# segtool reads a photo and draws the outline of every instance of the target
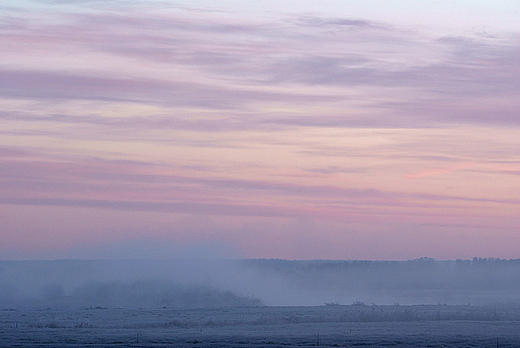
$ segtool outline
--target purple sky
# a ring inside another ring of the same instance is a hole
[[[507,0],[495,5],[487,1],[327,1],[219,1],[171,1],[7,0],[0,7],[0,259],[221,257],[225,258],[366,259],[406,260],[425,256],[443,259],[482,257],[519,258],[520,235],[520,2]]]

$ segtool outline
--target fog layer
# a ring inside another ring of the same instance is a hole
[[[390,261],[298,261],[276,260],[236,260],[232,261],[196,260],[114,260],[0,261],[0,308],[83,308],[87,307],[132,308],[211,308],[235,306],[278,305],[284,306],[363,303],[368,304],[474,304],[483,305],[506,304],[520,304],[520,260],[481,259],[449,261],[438,261],[424,258],[417,260],[402,262]]]

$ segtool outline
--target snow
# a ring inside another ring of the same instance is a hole
[[[310,347],[318,345],[318,335],[320,346],[327,347],[345,346],[352,347],[496,347],[497,337],[500,347],[520,347],[520,308],[473,306],[430,305],[426,306],[335,306],[294,307],[246,307],[211,309],[122,309],[88,308],[77,310],[4,310],[0,312],[0,347],[20,346],[25,347],[239,347]]]

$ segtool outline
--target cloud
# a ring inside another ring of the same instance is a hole
[[[0,96],[12,98],[79,100],[114,101],[144,103],[179,107],[188,106],[215,109],[233,109],[243,107],[252,101],[287,103],[308,103],[324,101],[332,101],[341,99],[335,96],[319,95],[310,95],[287,92],[251,91],[187,82],[149,79],[131,79],[85,76],[56,72],[0,70],[0,78],[3,82],[3,88],[0,92]]]
[[[301,212],[296,209],[285,209],[278,207],[274,207],[257,205],[231,204],[195,202],[154,202],[132,201],[110,200],[80,199],[34,198],[0,198],[0,203],[14,205],[62,206],[71,207],[94,208],[104,208],[127,211],[145,211],[154,212],[179,213],[214,215],[237,216],[262,217],[295,217],[300,216]]]
[[[330,18],[307,16],[302,16],[293,21],[297,24],[307,27],[335,27],[351,29],[385,29],[389,27],[372,21],[362,19],[340,18]]]
[[[87,125],[98,126],[99,134],[103,134],[102,129],[109,128],[107,135],[110,139],[114,139],[113,129],[126,130],[162,130],[166,129],[177,130],[187,130],[201,132],[226,132],[256,130],[260,129],[267,131],[276,129],[276,122],[263,121],[258,115],[252,114],[247,119],[244,114],[227,112],[218,118],[211,118],[211,115],[197,115],[199,118],[192,118],[190,113],[182,114],[173,113],[169,114],[165,113],[152,115],[134,116],[113,116],[107,117],[100,113],[86,114],[67,114],[42,111],[32,112],[0,112],[0,120],[5,120],[14,123],[30,123],[34,125],[41,123],[49,123],[65,125]],[[117,136],[122,139],[134,136],[121,131]],[[212,146],[218,146],[207,139],[206,143]],[[13,134],[13,131],[0,131],[5,134]],[[41,131],[34,130],[36,135],[41,135]],[[59,136],[59,133],[55,132],[48,135]],[[88,134],[91,140],[94,134]],[[151,141],[160,139],[146,139]],[[78,133],[73,136],[80,136]]]
[[[14,147],[0,147],[0,159],[7,158],[21,158],[30,156],[30,152],[23,149],[18,148]]]
[[[171,167],[160,164],[137,161],[122,161],[78,160],[74,162],[61,160],[33,159],[26,160],[22,159],[3,159],[0,168],[0,187],[4,193],[1,202],[5,204],[47,206],[64,206],[90,208],[104,208],[116,210],[259,217],[296,217],[311,216],[318,217],[333,216],[341,212],[351,215],[362,214],[382,214],[386,208],[397,208],[389,214],[402,215],[401,208],[420,207],[433,210],[438,204],[452,203],[464,207],[474,203],[512,205],[520,205],[520,200],[494,197],[473,197],[415,192],[388,191],[370,188],[366,189],[343,187],[336,185],[313,185],[295,182],[289,183],[273,180],[249,180],[215,175],[207,176],[207,170],[212,173],[211,169],[186,167]],[[441,174],[445,171],[412,174],[412,178]],[[450,170],[466,168],[460,165]]]
[[[335,166],[327,166],[329,167],[321,168],[310,168],[304,169],[307,171],[313,173],[329,174],[340,173],[362,173],[366,171],[366,168],[342,168]]]
[[[130,9],[122,12],[63,13],[54,15],[56,22],[41,16],[35,25],[21,25],[13,19],[2,41],[6,48],[24,46],[24,53],[52,54],[42,44],[48,42],[58,54],[67,54],[71,47],[77,47],[76,60],[96,58],[97,63],[88,74],[84,68],[52,71],[43,68],[25,69],[3,69],[0,73],[4,86],[0,93],[5,98],[97,100],[111,102],[132,102],[173,107],[196,107],[211,110],[230,110],[242,113],[239,117],[246,119],[252,110],[259,111],[262,103],[282,109],[289,105],[298,108],[302,117],[272,116],[265,111],[256,126],[270,122],[278,125],[308,127],[425,127],[448,123],[494,124],[498,122],[510,126],[519,126],[513,99],[520,88],[520,80],[516,60],[520,50],[520,42],[513,36],[499,38],[431,37],[363,19],[315,17],[302,17],[284,22],[254,19],[247,21],[237,16],[208,13],[197,16],[183,11],[161,14],[151,11],[139,13]],[[331,114],[305,114],[307,105],[337,110]],[[362,110],[356,118],[336,111],[350,108]],[[187,125],[187,127],[218,128],[216,122],[208,121],[201,125]],[[110,69],[103,62],[122,61],[121,69]],[[148,75],[148,67],[165,72],[161,77]],[[255,127],[242,119],[229,127]],[[190,71],[185,75],[177,77],[168,71]]]
[[[415,179],[425,177],[441,175],[449,173],[455,171],[462,170],[470,168],[475,167],[475,163],[462,163],[464,164],[459,164],[457,165],[444,168],[435,169],[423,170],[406,175],[405,178],[410,179]]]

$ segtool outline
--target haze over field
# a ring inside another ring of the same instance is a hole
[[[428,256],[439,260],[480,257],[517,258],[520,232],[520,2],[515,0],[492,1],[323,1],[89,0],[3,0],[0,5],[0,260],[87,259],[251,258],[405,260]]]
[[[405,305],[430,304],[469,305],[520,308],[520,260],[493,260],[483,259],[448,261],[438,261],[423,259],[403,262],[363,261],[308,261],[262,260],[201,261],[187,260],[103,260],[11,261],[0,262],[0,309],[46,309],[123,308],[132,309],[145,308],[153,310],[158,308],[183,309],[264,306],[306,306],[341,305]]]

